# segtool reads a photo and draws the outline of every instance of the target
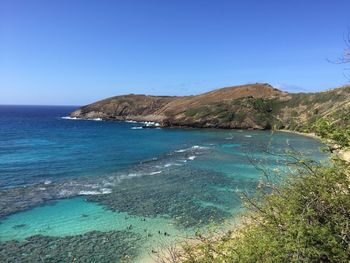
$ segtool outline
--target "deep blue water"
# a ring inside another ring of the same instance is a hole
[[[22,185],[34,183],[44,179],[57,180],[65,177],[85,175],[89,176],[104,175],[124,169],[139,162],[148,160],[177,148],[199,143],[206,137],[205,133],[198,137],[198,132],[169,129],[148,129],[140,130],[131,128],[141,125],[132,123],[118,122],[107,122],[61,119],[77,108],[69,106],[0,106],[0,187]]]

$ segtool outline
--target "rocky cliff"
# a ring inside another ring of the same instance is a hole
[[[194,96],[173,97],[165,96],[127,95],[108,98],[83,107],[72,113],[70,117],[75,117],[87,119],[100,118],[107,120],[130,120],[159,122],[164,127],[194,127],[260,129],[283,128],[295,130],[302,130],[320,117],[330,116],[337,122],[337,115],[350,112],[350,86],[317,93],[287,93],[274,88],[268,84],[249,84],[245,85],[224,88]]]

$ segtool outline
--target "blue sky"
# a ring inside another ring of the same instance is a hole
[[[80,105],[110,96],[133,93],[142,93],[160,95],[183,95],[196,94],[220,87],[247,83],[266,82],[288,91],[312,91],[323,90],[345,84],[347,80],[343,75],[344,65],[335,65],[326,61],[340,56],[345,45],[343,39],[350,24],[350,0],[310,0],[306,1],[288,0],[235,0],[127,0],[123,1],[59,0],[42,1],[28,0],[0,0],[0,104],[35,104]]]

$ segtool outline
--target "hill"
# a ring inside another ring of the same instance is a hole
[[[181,97],[136,95],[133,94],[108,98],[83,107],[72,113],[70,117],[75,117],[87,119],[100,118],[107,120],[130,120],[159,122],[164,127],[187,127],[210,128],[274,129],[287,129],[301,131],[309,131],[318,119],[326,117],[333,122],[347,125],[349,120],[342,115],[350,115],[350,86],[330,90],[316,93],[287,93],[274,88],[270,85],[257,83],[223,88],[195,96],[185,96]]]

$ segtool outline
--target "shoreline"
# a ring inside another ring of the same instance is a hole
[[[334,149],[332,153],[344,161],[350,163],[350,148],[345,148],[341,149]],[[280,129],[282,130],[276,130],[278,131],[295,134],[308,137],[321,141],[323,140],[322,138],[314,133],[306,133],[295,131],[290,130],[286,130]],[[336,144],[327,141],[323,143],[328,146],[331,149],[333,149]]]
[[[300,135],[311,138],[319,140],[321,140],[323,139],[314,133],[308,133],[300,132],[291,130],[281,129],[280,129],[275,131],[290,133]]]

